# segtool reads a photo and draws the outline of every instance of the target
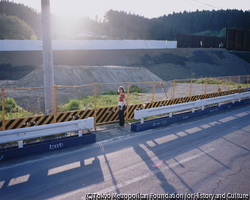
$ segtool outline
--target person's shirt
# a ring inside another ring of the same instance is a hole
[[[125,98],[125,94],[124,93],[120,93],[119,97],[119,101],[118,105],[121,106],[123,105],[123,102]]]

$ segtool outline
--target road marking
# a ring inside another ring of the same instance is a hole
[[[154,139],[155,142],[159,145],[169,142],[173,140],[178,139],[178,137],[176,135],[172,134],[170,135],[164,136],[160,138]]]
[[[81,167],[81,164],[79,160],[78,162],[76,162],[69,164],[64,165],[59,167],[53,168],[48,170],[48,176],[56,174],[67,171]]]
[[[187,132],[189,134],[191,134],[201,131],[202,129],[198,127],[193,127],[195,128],[188,129],[184,131]]]
[[[219,122],[225,123],[230,121],[236,119],[236,117],[230,116],[231,117],[227,117],[219,120]]]
[[[152,141],[148,141],[146,142],[148,146],[149,145],[151,147],[153,147],[157,145]]]
[[[128,185],[144,179],[149,177],[158,173],[174,167],[192,160],[195,159],[215,150],[216,149],[212,148],[205,151],[190,157],[183,159],[177,163],[171,164],[160,169],[157,169],[147,173],[141,176],[136,177],[123,183],[120,183],[115,185],[99,191],[94,193],[100,194],[103,193],[108,193],[114,190],[124,187]],[[85,193],[85,188],[82,188],[77,190],[63,194],[47,199],[49,200],[53,200],[66,199],[71,197],[76,195],[80,193]],[[85,196],[83,196],[82,199],[85,199]]]
[[[204,155],[215,150],[216,149],[212,148],[208,150],[200,153],[196,155],[188,157],[188,158],[183,159],[177,163],[170,164],[169,166],[166,166],[160,169],[157,169],[147,173],[141,176],[136,177],[123,183],[120,183],[118,184],[96,192],[98,194],[106,194],[115,190],[118,188],[119,189],[126,186],[136,182],[140,181],[153,175],[155,175],[160,172],[164,171],[170,168],[174,167],[192,160],[202,156],[203,155]],[[84,196],[83,198],[85,198]]]
[[[6,181],[0,181],[0,189],[1,189],[5,182]]]
[[[30,174],[28,174],[26,175],[14,178],[11,179],[8,185],[9,186],[11,186],[26,182],[29,180]]]
[[[182,131],[175,134],[179,136],[181,137],[185,137],[184,136],[188,135],[188,134]]]
[[[88,165],[92,164],[95,159],[95,157],[91,157],[93,158],[86,159],[84,160],[84,164],[85,166]]]

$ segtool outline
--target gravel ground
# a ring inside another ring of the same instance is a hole
[[[0,87],[4,87],[8,89],[5,90],[5,97],[9,97],[14,98],[18,105],[22,107],[27,110],[31,111],[38,114],[39,107],[43,112],[44,108],[44,89],[30,89],[22,88],[24,89],[13,90],[13,87],[15,87],[16,83],[15,81],[0,81]],[[70,98],[72,99],[90,95],[94,95],[92,90],[95,87],[89,88],[91,90],[86,90],[85,87],[77,88],[65,88],[57,88],[56,97],[57,95],[57,105],[64,103]],[[171,82],[165,83],[164,86],[165,92],[166,90],[167,98],[161,87],[158,81],[156,84],[154,96],[154,101],[162,100],[169,99],[173,99],[173,83]],[[153,84],[138,84],[138,86],[146,90],[148,92],[139,94],[138,101],[141,103],[151,102],[152,100],[153,88]],[[175,98],[189,96],[190,92],[190,83],[177,83],[175,87]],[[192,95],[204,94],[205,90],[205,84],[192,84]],[[207,85],[207,93],[214,92],[218,90],[218,85]],[[109,85],[99,86],[103,88],[99,90],[102,91],[105,89],[105,86],[110,89]],[[116,89],[117,87],[116,85],[112,85],[111,89]],[[227,87],[219,87],[223,90],[227,90]]]

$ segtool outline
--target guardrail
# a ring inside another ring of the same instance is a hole
[[[250,99],[250,92],[246,92],[244,93],[238,93],[230,95],[212,98],[202,100],[198,100],[193,102],[184,103],[180,104],[165,106],[154,108],[147,109],[143,110],[135,110],[134,113],[134,119],[140,119],[142,125],[144,122],[144,118],[160,115],[165,114],[169,114],[170,119],[171,118],[173,112],[177,112],[192,109],[192,112],[195,112],[195,108],[201,107],[203,111],[206,105],[217,104],[221,105],[221,102],[230,101],[234,102],[236,99],[240,102],[242,98],[246,98],[249,97]]]
[[[177,48],[177,41],[154,40],[52,40],[52,46],[53,50],[102,50],[125,49],[160,49],[173,48]],[[42,51],[43,49],[42,44],[42,40],[0,40],[0,51]]]
[[[18,129],[3,131],[0,132],[0,143],[6,143],[18,141],[18,147],[21,148],[23,147],[23,140],[24,140],[52,135],[69,132],[74,131],[78,131],[78,136],[81,137],[82,135],[82,130],[86,129],[90,129],[94,128],[94,117],[89,117],[89,118],[81,120],[65,122],[52,124],[38,126],[26,128]]]
[[[44,107],[44,93],[45,87],[20,88],[10,87],[0,89],[0,131],[10,130],[44,125],[84,119],[90,117],[94,117],[96,125],[118,121],[118,113],[116,104],[117,96],[109,97],[111,93],[106,94],[102,92],[108,89],[113,89],[121,85],[126,86],[127,90],[126,96],[127,104],[127,109],[125,113],[125,119],[127,124],[129,120],[134,119],[134,110],[140,110],[146,108],[152,108],[183,103],[192,102],[201,99],[206,99],[238,93],[246,92],[250,90],[249,85],[249,75],[209,78],[177,80],[162,82],[152,81],[154,82],[144,82],[102,83],[98,83],[85,85],[69,86],[53,86],[54,95],[53,104],[54,112],[46,113]],[[93,91],[94,96],[86,96]],[[142,94],[143,99],[137,97]],[[146,93],[140,91],[153,91]],[[105,95],[108,95],[107,100]],[[74,103],[79,103],[78,106]],[[100,104],[99,100],[102,99]],[[108,85],[111,87],[106,87]]]

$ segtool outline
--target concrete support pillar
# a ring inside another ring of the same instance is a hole
[[[44,79],[44,87],[51,87],[49,88],[45,88],[44,93],[45,91],[45,112],[48,114],[53,114],[54,112],[54,105],[53,101],[54,95],[53,96],[54,76],[53,55],[52,49],[51,30],[50,9],[50,0],[41,0],[42,12],[42,22],[43,32],[42,30],[43,36],[42,35],[43,45],[43,59]]]

